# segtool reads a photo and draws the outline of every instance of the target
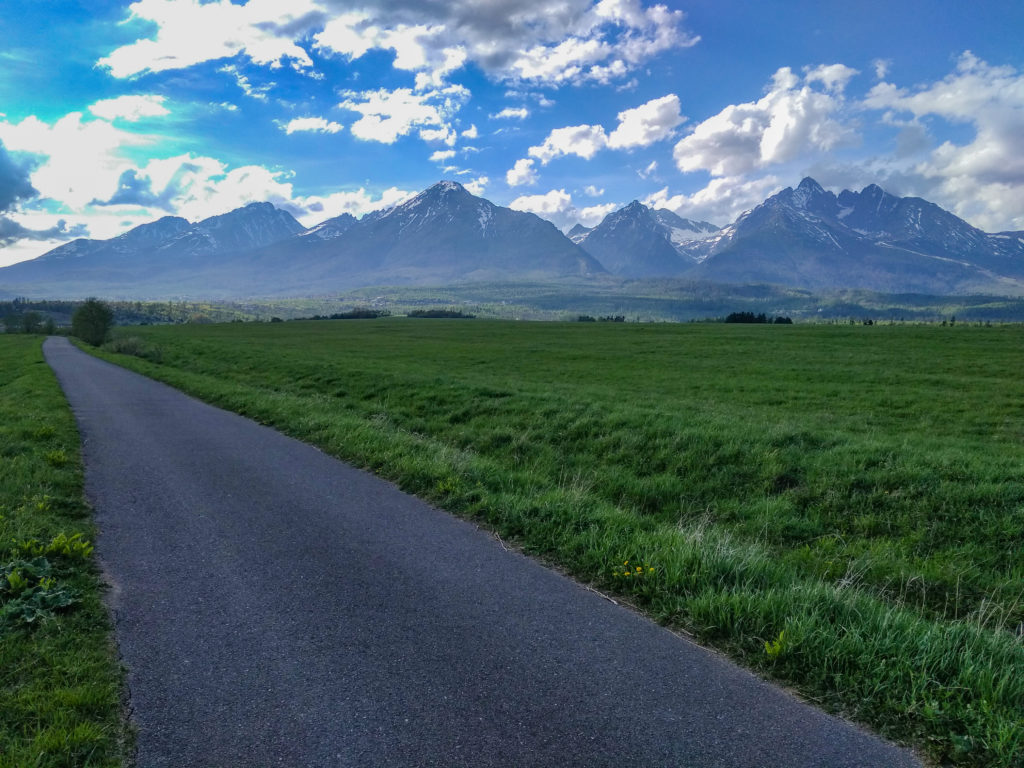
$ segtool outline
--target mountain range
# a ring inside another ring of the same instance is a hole
[[[1024,295],[1024,232],[986,233],[922,198],[892,196],[876,185],[835,195],[807,177],[795,188],[783,189],[723,229],[707,222],[687,220],[665,209],[652,209],[637,201],[609,214],[596,228],[578,225],[565,234],[539,216],[495,205],[451,181],[441,181],[402,204],[358,218],[345,213],[307,229],[285,211],[259,202],[193,224],[171,215],[107,240],[75,239],[33,260],[0,269],[0,291],[23,295],[73,298],[94,295],[112,298],[228,298],[250,296],[321,295],[369,285],[439,285],[472,282],[682,278],[735,284],[764,283],[816,290],[857,288],[893,293],[965,294],[979,292]]]

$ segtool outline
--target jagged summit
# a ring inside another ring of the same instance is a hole
[[[442,181],[388,210],[367,215],[355,222],[344,222],[345,229],[332,238],[314,237],[311,232],[263,250],[257,258],[272,264],[288,263],[292,276],[307,275],[319,285],[345,285],[442,284],[465,280],[544,279],[595,274],[604,271],[601,265],[563,235],[554,225],[531,213],[511,210],[476,196],[456,182]]]
[[[690,247],[690,253],[703,262],[694,275],[731,282],[768,282],[814,289],[853,287],[896,292],[950,293],[988,286],[1005,276],[1007,286],[1018,292],[1017,280],[1024,277],[1024,243],[984,233],[936,205],[917,197],[896,197],[872,183],[859,192],[844,190],[837,196],[808,176],[794,189],[786,188],[742,216],[718,236]]]
[[[177,234],[191,226],[187,220],[178,216],[164,216],[158,220],[140,225],[114,238],[115,241],[128,242],[158,241]]]
[[[597,227],[585,232],[571,231],[570,236],[613,273],[630,277],[673,276],[682,274],[694,266],[694,259],[685,252],[684,246],[691,241],[704,238],[719,230],[709,222],[693,222],[665,209],[652,209],[635,199],[627,205],[607,215]]]
[[[794,191],[791,198],[793,206],[806,210],[834,210],[837,205],[835,195],[827,191],[811,177],[805,177]]]
[[[449,180],[442,180],[432,185],[411,198],[391,209],[400,208],[413,208],[425,202],[435,201],[449,203],[453,200],[464,199],[483,199],[476,198],[463,186],[457,182]]]
[[[300,237],[307,237],[325,240],[333,239],[341,235],[357,223],[358,219],[353,215],[347,212],[328,219],[299,234]]]
[[[181,258],[187,256],[205,256],[262,247],[305,231],[304,227],[289,213],[276,207],[268,202],[253,202],[232,211],[205,219],[192,226],[156,249],[156,253],[162,258]]]
[[[607,215],[603,221],[580,241],[582,247],[613,274],[629,277],[649,277],[657,275],[678,275],[693,265],[692,260],[682,256],[672,241],[671,230],[660,222],[651,209],[634,199],[630,204]]]
[[[587,227],[578,222],[567,232],[567,237],[575,243],[580,244],[593,231],[594,227]]]
[[[430,187],[425,191],[426,193],[435,192],[465,192],[469,194],[464,186],[455,181],[449,180],[441,180]]]

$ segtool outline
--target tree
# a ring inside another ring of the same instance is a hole
[[[34,311],[25,311],[21,317],[21,327],[23,332],[27,334],[34,334],[40,332],[43,319],[41,313]]]
[[[72,317],[71,328],[72,335],[94,346],[102,344],[113,322],[113,312],[107,304],[95,298],[89,298],[75,311]]]

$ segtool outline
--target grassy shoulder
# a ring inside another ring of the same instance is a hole
[[[626,596],[663,622],[685,629],[824,705],[922,748],[937,759],[961,765],[1017,765],[1024,759],[1024,648],[1018,627],[1024,619],[1024,417],[1019,371],[1024,369],[1024,337],[1018,328],[951,328],[475,323],[394,319],[359,323],[322,322],[137,329],[137,341],[117,347],[135,354],[104,356],[280,429],[398,482],[404,489],[484,522],[602,589]]]
[[[120,766],[126,749],[120,704],[121,675],[111,646],[109,621],[101,599],[101,586],[92,556],[93,525],[83,495],[78,433],[70,410],[54,376],[42,357],[40,336],[0,335],[0,768],[43,767]]]

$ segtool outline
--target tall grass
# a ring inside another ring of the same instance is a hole
[[[120,766],[125,752],[125,734],[120,715],[120,674],[109,638],[110,625],[100,599],[100,587],[89,544],[94,532],[83,496],[78,434],[69,407],[42,355],[40,337],[0,335],[0,572],[7,582],[0,585],[0,768],[95,766]]]
[[[610,324],[419,323],[395,319],[364,324],[319,323],[139,329],[140,338],[160,349],[163,365],[116,356],[119,361],[283,430],[399,482],[403,488],[478,519],[601,588],[627,596],[661,621],[683,628],[824,704],[924,748],[937,758],[965,765],[1015,765],[1024,756],[1024,596],[1024,333],[1015,328],[653,326]],[[643,566],[643,576],[623,576],[626,561]]]

